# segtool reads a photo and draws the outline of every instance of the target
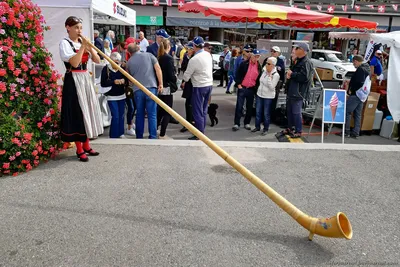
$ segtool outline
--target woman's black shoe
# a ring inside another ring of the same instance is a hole
[[[90,148],[89,150],[85,150],[83,151],[91,156],[97,156],[101,153],[97,152],[94,151],[94,150]]]
[[[80,161],[84,162],[88,162],[89,160],[89,158],[87,157],[85,152],[81,152],[83,153],[76,153],[76,154]]]

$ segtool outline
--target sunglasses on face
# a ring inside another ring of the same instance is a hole
[[[276,53],[276,51],[272,50],[271,49],[271,53]]]
[[[270,65],[274,65],[271,63],[267,63],[267,65],[272,66]]]

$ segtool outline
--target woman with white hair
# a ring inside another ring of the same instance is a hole
[[[115,40],[115,35],[114,31],[110,30],[109,30],[106,35],[105,41],[106,39],[109,43],[109,45],[111,52],[114,48],[113,43],[114,38]]]
[[[276,93],[276,87],[279,81],[280,76],[276,68],[277,60],[275,57],[269,57],[267,62],[259,79],[260,84],[257,91],[256,110],[256,120],[255,127],[252,131],[253,133],[256,132],[261,131],[261,120],[264,115],[264,128],[261,135],[265,136],[268,133],[270,122],[271,107]]]
[[[108,40],[104,40],[104,52],[109,58],[111,54],[112,53],[110,45],[110,41]]]
[[[112,117],[111,122],[110,130],[109,134],[110,138],[119,138],[124,137],[125,100],[126,98],[125,92],[125,88],[126,80],[124,76],[118,69],[114,69],[111,64],[107,64],[102,70],[101,79],[101,87],[112,87],[109,91],[105,93]],[[110,57],[116,64],[120,65],[122,60],[121,55],[117,52],[113,52]]]

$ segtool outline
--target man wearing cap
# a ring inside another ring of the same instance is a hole
[[[134,43],[128,44],[128,51],[131,56],[127,64],[127,70],[129,74],[155,95],[163,90],[163,78],[161,69],[156,57],[149,53],[142,53],[138,44]],[[136,135],[139,140],[143,138],[144,129],[145,111],[147,111],[149,132],[149,139],[157,139],[157,105],[154,101],[135,85],[132,87],[137,111],[136,114]]]
[[[157,58],[159,45],[162,40],[170,38],[170,37],[167,32],[163,29],[160,29],[156,31],[156,42],[151,45],[147,47],[147,52],[151,53],[152,54]]]
[[[260,52],[257,50],[253,50],[251,54],[249,54],[250,58],[249,60],[243,61],[240,65],[236,75],[235,80],[238,89],[237,92],[237,99],[235,112],[234,125],[232,129],[234,131],[238,131],[240,128],[240,121],[243,114],[243,109],[244,103],[246,100],[246,113],[244,121],[244,128],[248,130],[252,130],[250,125],[252,114],[254,99],[255,94],[259,85],[259,77],[262,73],[262,69],[260,63],[258,62],[260,58]]]
[[[212,57],[210,53],[203,50],[204,42],[203,38],[198,36],[194,38],[193,42],[194,46],[194,55],[189,62],[183,77],[184,82],[191,80],[193,85],[192,98],[192,104],[193,116],[196,128],[204,134],[207,119],[208,101],[211,95],[213,82],[213,70]],[[190,140],[199,140],[196,136],[190,138]]]
[[[149,47],[149,43],[147,39],[145,38],[144,33],[145,32],[141,31],[139,33],[140,46],[139,44],[140,48],[141,53],[142,52],[146,52],[147,50],[148,45]]]
[[[240,64],[244,61],[249,59],[248,56],[248,55],[252,50],[251,46],[250,45],[246,45],[241,51],[242,52],[240,56],[239,55],[235,61],[235,65],[234,70],[235,74],[236,74],[239,68]]]
[[[296,62],[292,69],[287,72],[287,78],[290,82],[288,87],[287,100],[287,113],[289,128],[282,132],[283,135],[289,134],[293,138],[301,138],[302,130],[302,110],[303,102],[306,98],[312,81],[313,69],[313,65],[307,55],[309,51],[309,45],[306,43],[299,43],[294,45],[296,58]]]
[[[361,126],[362,111],[363,107],[363,103],[358,97],[356,93],[360,88],[362,88],[366,79],[370,74],[370,69],[368,63],[363,63],[364,59],[361,55],[353,55],[353,64],[356,69],[356,71],[352,77],[348,86],[348,98],[346,102],[346,110],[345,133],[345,137],[351,137],[356,139],[359,135]],[[352,113],[354,116],[354,127],[352,132],[350,132],[350,124]],[[337,135],[342,136],[342,133],[338,133]]]
[[[273,46],[271,49],[271,56],[276,58],[277,59],[276,68],[280,76],[280,80],[283,82],[285,79],[285,64],[284,60],[280,57],[281,53],[281,51],[279,47],[277,46]],[[266,63],[267,65],[268,56],[264,61],[262,65],[262,67],[265,67]]]
[[[381,62],[382,52],[381,50],[377,50],[375,53],[375,54],[370,61],[370,71],[371,75],[376,75],[376,77],[378,77],[382,74],[383,70],[382,64]]]

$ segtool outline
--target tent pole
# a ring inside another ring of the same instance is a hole
[[[244,47],[246,45],[247,35],[248,22],[248,18],[246,16],[245,34],[244,39]]]
[[[93,2],[91,2],[90,7],[90,36],[89,40],[91,40],[94,44],[94,17],[93,6]],[[94,62],[92,62],[92,78],[93,84],[97,84],[95,82],[96,73],[95,72],[96,67]]]

